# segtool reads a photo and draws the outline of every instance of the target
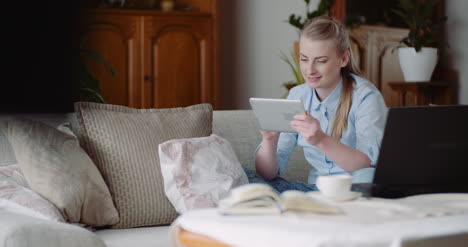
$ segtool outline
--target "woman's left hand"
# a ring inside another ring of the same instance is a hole
[[[291,121],[291,127],[295,130],[301,135],[312,145],[317,145],[322,139],[322,138],[326,136],[324,132],[322,131],[320,127],[320,123],[317,119],[313,117],[307,112],[304,114],[298,114],[294,116],[294,120]]]

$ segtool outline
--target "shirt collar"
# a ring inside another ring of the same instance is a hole
[[[328,110],[326,111],[335,111],[336,107],[337,106],[340,99],[342,86],[342,80],[341,77],[337,85],[331,93],[331,94],[326,98],[321,103],[316,93],[315,89],[312,90],[312,104],[311,109],[314,110],[319,110],[322,105]]]

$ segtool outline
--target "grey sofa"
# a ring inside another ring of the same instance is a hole
[[[169,239],[168,226],[161,226],[124,229],[109,229],[99,230],[94,233],[82,231],[81,227],[52,222],[42,222],[38,226],[37,219],[24,217],[19,221],[7,212],[2,210],[0,205],[0,246],[14,247],[19,246],[27,246],[38,234],[36,227],[55,229],[52,231],[43,231],[39,237],[49,246],[86,246],[92,244],[96,246],[102,243],[109,247],[137,246],[141,247],[152,246],[170,246]],[[233,147],[241,164],[245,167],[254,169],[254,160],[253,153],[262,139],[257,129],[255,117],[250,110],[231,110],[227,111],[213,111],[213,133],[228,140]],[[14,153],[3,133],[4,123],[9,119],[19,116],[43,122],[53,126],[57,126],[65,122],[70,122],[75,133],[79,135],[79,130],[74,113],[66,114],[0,114],[0,165],[10,165],[16,162]],[[283,177],[295,181],[306,181],[310,168],[303,156],[302,151],[298,148],[292,155],[289,166]],[[80,243],[68,244],[59,241],[57,236],[61,234],[58,229],[63,229],[69,234],[76,230],[75,236],[86,236],[86,240]],[[20,238],[21,241],[13,241]],[[19,231],[22,235],[18,236]]]

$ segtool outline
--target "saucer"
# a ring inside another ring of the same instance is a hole
[[[360,192],[350,191],[344,194],[337,196],[327,196],[323,195],[320,191],[311,191],[313,192],[308,192],[307,195],[314,197],[318,197],[326,199],[331,201],[338,202],[348,201],[353,200],[358,198],[363,194]]]

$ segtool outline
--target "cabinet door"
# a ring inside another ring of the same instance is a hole
[[[110,14],[90,11],[81,15],[81,31],[80,35],[82,44],[84,48],[96,51],[104,58],[116,72],[115,78],[111,74],[101,62],[85,57],[85,62],[90,72],[99,82],[102,93],[108,103],[133,107],[141,108],[141,90],[139,78],[141,74],[138,69],[140,66],[139,52],[141,48],[139,36],[140,32],[139,21],[142,17],[128,15]]]
[[[144,58],[145,84],[144,102],[146,107],[159,108],[182,107],[202,103],[214,103],[212,66],[213,60],[211,22],[209,17],[201,16],[186,17],[182,16],[156,17],[146,17],[144,24],[145,26],[144,42],[145,48],[143,54]]]

